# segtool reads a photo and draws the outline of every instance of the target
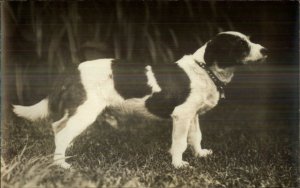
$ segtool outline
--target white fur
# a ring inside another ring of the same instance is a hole
[[[55,144],[56,146],[54,159],[56,163],[60,165],[65,168],[71,167],[70,166],[69,164],[65,162],[65,152],[70,143],[72,142],[75,137],[79,135],[90,125],[95,121],[97,117],[102,111],[106,106],[106,105],[105,101],[101,100],[100,100],[95,96],[97,95],[90,95],[88,99],[83,104],[78,107],[76,113],[71,117],[69,119],[66,124],[66,127],[59,132],[55,135]]]
[[[192,121],[194,121],[198,113],[202,114],[217,105],[219,98],[219,93],[215,85],[205,71],[196,64],[193,56],[185,56],[176,63],[186,72],[189,77],[191,81],[191,92],[185,103],[180,105],[175,108],[172,114],[173,123],[172,144],[170,151],[172,158],[172,163],[175,167],[179,168],[188,165],[187,162],[182,160],[182,155],[185,150],[187,146],[187,141],[188,135],[192,125]],[[198,136],[193,136],[189,138],[194,139],[189,143],[192,143],[193,147],[198,147],[197,152],[200,153],[207,150],[202,150],[200,145],[201,139],[200,133],[198,132]],[[207,156],[202,154],[197,156]],[[196,142],[199,146],[195,146]],[[191,129],[195,129],[194,127]],[[208,154],[212,152],[208,152]]]
[[[259,44],[256,44],[251,42],[249,43],[250,45],[250,50],[251,48],[249,56],[247,56],[244,60],[244,62],[255,61],[266,58],[267,57],[264,57],[262,53],[261,52],[261,51],[264,47]]]
[[[99,59],[101,60],[88,61],[80,64],[78,68],[80,72],[81,80],[85,90],[87,97],[86,101],[78,107],[74,115],[70,117],[65,116],[60,120],[53,123],[54,127],[63,123],[67,124],[62,130],[56,133],[55,138],[56,149],[55,152],[55,162],[65,168],[71,167],[65,160],[65,151],[74,138],[80,134],[90,125],[94,122],[99,114],[107,107],[119,108],[122,111],[135,113],[138,112],[149,117],[151,116],[145,107],[145,101],[150,95],[140,98],[125,100],[118,94],[114,87],[111,67],[112,59]],[[189,143],[192,147],[196,156],[204,157],[212,153],[212,150],[202,149],[201,144],[202,135],[199,125],[198,115],[204,113],[217,105],[220,97],[220,95],[214,83],[205,70],[198,66],[195,60],[199,62],[205,63],[204,56],[206,44],[192,55],[185,56],[176,62],[186,73],[191,81],[190,86],[191,90],[189,95],[184,103],[176,107],[172,113],[173,126],[172,141],[170,152],[172,156],[172,164],[177,168],[187,166],[188,162],[182,160],[182,155]],[[43,117],[47,115],[48,100],[44,100],[39,103],[30,107],[15,106],[14,112],[19,116],[34,120],[38,117]],[[246,36],[240,33],[231,31],[225,33],[237,35],[248,41],[251,47],[251,51],[248,60],[255,60],[263,57],[258,54],[262,46],[250,42]],[[233,75],[233,69],[221,69],[215,65],[212,70],[218,78],[225,82],[229,82]],[[147,83],[152,89],[152,93],[161,91],[150,66],[146,66]]]
[[[114,59],[98,59],[100,60],[96,60],[84,62],[80,64],[78,69],[79,69],[81,76],[82,83],[87,94],[88,99],[94,96],[100,100],[104,100],[109,106],[113,106],[118,105],[124,101],[124,100],[117,92],[114,87],[114,83],[113,80],[111,67],[112,61]]]
[[[177,62],[179,66],[185,70],[191,81],[191,92],[185,103],[176,107],[172,114],[173,123],[172,144],[170,151],[172,158],[172,164],[176,167],[188,166],[188,162],[182,160],[182,155],[187,146],[187,140],[194,150],[196,156],[203,157],[212,153],[212,150],[202,149],[201,146],[201,132],[199,127],[198,114],[202,114],[216,106],[219,100],[220,95],[214,83],[203,69],[196,65],[195,60],[201,63],[205,63],[204,57],[206,46],[206,44],[198,50],[191,56],[185,56]],[[240,37],[246,41],[251,48],[249,56],[243,61],[256,61],[264,58],[260,51],[263,47],[261,45],[252,43],[247,36],[237,32],[229,31],[231,32],[222,32],[225,33],[235,35]],[[233,76],[234,68],[221,69],[215,64],[210,68],[218,78],[225,83],[229,83]]]
[[[118,105],[116,105],[112,107],[113,109],[118,111],[123,114],[135,114],[143,116],[147,118],[154,119],[158,119],[158,117],[152,114],[147,110],[145,106],[145,101],[151,96],[149,95],[146,96],[142,98],[136,98],[128,99]]]
[[[234,67],[222,68],[224,69],[220,68],[217,64],[215,64],[211,66],[211,69],[218,78],[221,81],[226,84],[228,84],[232,79],[234,74],[233,74],[235,70],[235,68]]]
[[[152,92],[160,92],[161,90],[161,89],[157,83],[157,82],[152,71],[152,70],[151,66],[146,66],[146,74],[148,81],[148,85],[152,88]]]
[[[194,106],[195,110],[200,111],[205,108],[205,109],[214,107],[217,103],[219,98],[219,93],[217,90],[216,86],[209,76],[208,75],[206,71],[199,66],[198,66],[193,57],[193,56],[189,55],[185,56],[176,63],[187,73],[187,74],[190,79],[191,83],[190,85],[191,89],[191,92],[188,98],[185,103],[189,103]]]
[[[114,89],[113,79],[112,81],[111,59],[102,59],[100,60],[88,61],[80,64],[78,68],[80,72],[80,77],[86,93],[87,97],[86,101],[81,105],[77,108],[76,112],[66,123],[66,127],[55,135],[55,145],[56,143],[55,157],[54,158],[57,164],[61,165],[63,167],[67,168],[71,165],[65,162],[65,152],[68,146],[76,136],[80,135],[85,129],[95,121],[97,117],[104,109],[107,105],[116,103],[117,100],[122,101],[122,98],[118,96],[118,95]]]
[[[223,34],[229,34],[233,35],[238,36],[243,39],[247,41],[249,41],[249,37],[239,32],[233,31],[227,31],[219,33],[221,34],[225,33]]]
[[[13,110],[16,115],[20,117],[22,117],[28,120],[33,121],[47,117],[49,112],[48,107],[48,99],[44,99],[39,102],[33,105],[29,106],[13,105]]]
[[[191,146],[194,152],[194,155],[197,157],[205,157],[208,155],[212,154],[212,150],[204,149],[202,149],[201,144],[202,136],[199,123],[199,118],[197,114],[192,120],[191,123],[190,128],[188,134],[188,142]]]
[[[57,133],[62,129],[65,124],[65,123],[68,119],[69,114],[70,113],[66,112],[63,117],[59,120],[55,122],[52,123],[52,127],[54,132]]]
[[[150,95],[140,99],[134,99],[124,100],[117,92],[114,88],[114,86],[111,67],[112,59],[103,59],[99,60],[89,61],[80,64],[78,69],[79,69],[82,82],[87,96],[87,100],[83,104],[78,107],[76,112],[66,123],[66,127],[55,135],[56,150],[54,159],[58,165],[68,168],[69,164],[65,162],[65,152],[68,146],[76,136],[80,135],[87,127],[95,121],[97,117],[103,110],[107,106],[120,109],[127,113],[134,112],[138,112],[150,117],[151,116],[144,106],[146,100]],[[150,66],[148,66],[146,74],[148,79],[148,83],[152,88],[154,92],[160,91],[161,90],[155,79]]]
[[[205,63],[204,57],[205,51],[207,44],[204,45],[200,48],[193,54],[193,58],[197,61],[203,63]]]

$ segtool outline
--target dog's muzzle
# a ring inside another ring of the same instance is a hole
[[[263,61],[268,58],[269,50],[267,48],[263,47],[260,51],[261,55],[262,55],[262,59]]]
[[[267,58],[269,53],[267,48],[264,47],[259,44],[252,43],[250,52],[248,56],[244,60],[245,64],[252,63],[260,63],[265,62],[265,61]]]

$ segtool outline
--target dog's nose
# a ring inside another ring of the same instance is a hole
[[[260,52],[263,56],[267,56],[268,54],[268,49],[266,48],[262,48],[260,51]]]

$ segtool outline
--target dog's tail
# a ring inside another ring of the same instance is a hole
[[[22,117],[28,120],[34,121],[39,119],[46,118],[49,114],[48,103],[48,99],[46,98],[31,106],[25,106],[17,105],[13,105],[13,111],[17,116]]]

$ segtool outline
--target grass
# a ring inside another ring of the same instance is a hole
[[[195,187],[297,187],[299,181],[298,176],[297,138],[290,136],[297,134],[285,130],[292,129],[289,123],[278,121],[279,127],[272,122],[267,121],[257,104],[245,105],[248,111],[239,110],[239,108],[218,110],[213,113],[219,117],[208,115],[202,119],[203,143],[206,148],[213,149],[214,154],[207,158],[194,158],[189,148],[184,155],[184,159],[191,163],[192,168],[174,169],[171,165],[171,158],[167,151],[171,144],[171,122],[149,122],[137,117],[123,118],[117,131],[102,121],[101,118],[73,143],[67,152],[72,157],[67,160],[74,166],[73,170],[65,170],[51,164],[54,150],[54,138],[50,123],[46,120],[32,124],[16,117],[11,117],[2,127],[3,134],[1,168],[1,187],[174,187],[178,186]],[[6,92],[11,98],[3,101],[10,105],[11,103],[20,104],[29,103],[36,94],[47,95],[44,82],[52,82],[54,73],[61,72],[71,65],[75,65],[84,60],[97,58],[112,57],[154,63],[170,63],[184,54],[191,53],[219,31],[237,29],[223,7],[216,8],[215,2],[193,4],[189,0],[180,5],[180,9],[176,8],[176,3],[158,1],[153,3],[141,1],[142,5],[135,7],[117,1],[113,3],[92,2],[84,5],[76,1],[64,4],[57,4],[33,2],[29,3],[10,4],[9,15],[13,17],[11,27],[17,26],[12,38],[20,43],[10,42],[16,52],[8,55],[7,62],[12,65],[6,74],[12,72],[14,76],[12,80],[6,79],[7,85]],[[39,75],[34,76],[36,71],[45,76],[45,80]],[[278,111],[279,117],[285,110]],[[272,126],[284,129],[272,129]]]
[[[10,139],[4,143],[7,147],[6,157],[11,161],[6,163],[2,162],[1,175],[3,188],[8,187],[174,187],[178,186],[193,187],[297,187],[297,165],[294,150],[293,141],[289,135],[283,131],[273,130],[266,131],[248,130],[243,128],[225,129],[215,123],[205,120],[202,127],[204,138],[203,143],[205,147],[213,149],[214,154],[207,158],[194,158],[190,149],[185,152],[184,159],[190,162],[191,168],[175,169],[171,166],[171,158],[167,151],[170,147],[171,127],[170,122],[149,122],[137,117],[131,117],[127,119],[122,119],[118,129],[112,128],[99,118],[97,122],[75,140],[73,145],[67,151],[68,155],[73,156],[67,160],[75,167],[70,170],[64,170],[57,166],[52,165],[52,154],[54,150],[53,134],[49,122],[41,121],[33,124],[17,118],[12,118],[9,123],[10,131]]]

